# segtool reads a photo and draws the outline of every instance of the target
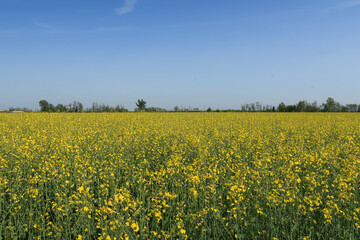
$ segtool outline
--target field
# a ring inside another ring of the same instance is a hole
[[[28,114],[0,114],[0,239],[203,239],[360,239],[360,216],[360,114],[342,113],[180,113],[61,114],[32,113]]]

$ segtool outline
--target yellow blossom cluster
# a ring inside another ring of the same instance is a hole
[[[109,113],[22,113],[0,115],[0,239],[266,239],[360,239],[360,115],[354,113]]]

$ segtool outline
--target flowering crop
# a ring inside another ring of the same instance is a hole
[[[63,114],[32,113],[28,114],[0,114],[0,239],[217,239],[359,239],[360,217],[360,115],[348,113],[302,113],[296,114],[268,113],[125,113]]]

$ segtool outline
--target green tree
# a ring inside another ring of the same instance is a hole
[[[306,110],[304,111],[309,112],[319,112],[320,110],[320,108],[318,106],[317,101],[312,102],[314,103],[308,104],[307,103]]]
[[[327,112],[334,112],[338,111],[338,105],[339,105],[333,98],[329,97],[324,105],[324,111]]]
[[[71,104],[70,102],[69,107],[69,111],[72,112],[83,112],[83,110],[84,108],[82,103],[77,101],[75,101]]]
[[[348,111],[351,112],[357,112],[357,108],[358,108],[357,104],[347,104],[346,106]]]
[[[56,112],[56,109],[54,105],[52,104],[50,104],[49,107],[49,112]]]
[[[207,112],[212,112],[212,109],[209,107],[207,110]]]
[[[279,112],[285,112],[286,108],[286,105],[282,102],[281,102],[278,107],[277,110]]]
[[[50,106],[49,102],[48,102],[45,100],[41,100],[40,102],[39,100],[40,111],[43,112],[49,112],[50,110]]]
[[[142,99],[138,99],[137,103],[136,101],[137,110],[140,111],[144,111],[146,107],[146,103],[147,103],[146,101]]]
[[[115,110],[117,112],[128,112],[128,111],[124,106],[120,105],[116,105]]]
[[[296,106],[296,111],[298,112],[302,112],[306,111],[306,108],[308,104],[305,100],[303,101],[299,101],[297,105]]]
[[[77,102],[78,106],[78,112],[83,112],[84,108],[82,103],[81,102]]]
[[[62,104],[57,104],[55,108],[56,108],[56,111],[61,112],[66,112],[67,110],[66,106],[65,106]]]
[[[339,108],[341,112],[348,112],[348,108],[345,106],[341,105]]]

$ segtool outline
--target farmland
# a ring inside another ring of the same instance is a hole
[[[360,115],[354,113],[115,113],[22,113],[0,115],[0,239],[28,238],[33,239],[274,239],[360,239],[360,196],[359,182],[360,164]]]

